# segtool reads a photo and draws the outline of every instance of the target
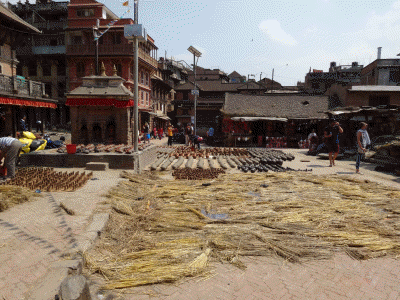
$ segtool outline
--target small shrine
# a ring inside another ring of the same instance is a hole
[[[68,93],[66,103],[70,108],[70,115],[72,127],[71,134],[71,139],[73,144],[94,144],[98,143],[107,144],[121,144],[132,145],[133,141],[133,118],[134,94],[123,85],[124,79],[117,75],[117,71],[114,65],[113,76],[106,76],[104,64],[102,62],[101,69],[101,73],[99,76],[93,75],[87,76],[82,78],[83,82],[81,86]]]

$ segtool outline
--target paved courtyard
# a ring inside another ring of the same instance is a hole
[[[332,260],[312,261],[301,264],[292,264],[278,258],[253,257],[243,259],[248,267],[244,272],[228,264],[218,264],[213,277],[207,279],[191,278],[177,284],[165,284],[134,288],[131,294],[124,294],[125,299],[353,299],[400,299],[400,260],[384,257],[361,262],[352,259],[343,253],[338,253]],[[107,172],[95,172],[94,176],[98,180],[90,180],[85,187],[74,192],[43,193],[43,197],[34,202],[25,203],[0,213],[0,290],[0,299],[53,299],[64,274],[61,267],[69,259],[68,254],[76,251],[85,240],[84,233],[94,214],[107,211],[107,207],[101,204],[103,200],[102,195],[119,181],[119,171],[112,170]],[[328,168],[329,162],[304,155],[305,150],[290,150],[296,154],[296,160],[290,163],[291,168],[312,169],[314,174],[338,174],[354,176],[396,187],[400,186],[398,177],[373,171],[374,166],[370,164],[362,164],[363,175],[354,175],[355,161],[337,161],[336,167]],[[57,209],[61,200],[77,213],[73,217]]]

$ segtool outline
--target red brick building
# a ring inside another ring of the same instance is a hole
[[[82,77],[88,76],[95,65],[95,47],[93,31],[98,19],[100,24],[99,31],[102,32],[108,28],[108,24],[113,20],[117,20],[118,16],[115,14],[103,4],[94,0],[71,0],[68,6],[68,27],[66,35],[68,75],[67,90],[71,91],[78,87],[82,84]],[[103,63],[105,67],[107,76],[112,76],[114,64],[117,70],[117,75],[124,79],[124,85],[129,91],[134,92],[134,54],[133,47],[124,36],[124,25],[135,23],[131,18],[119,19],[99,40],[98,52],[99,58],[99,64]],[[149,120],[149,116],[148,112],[152,112],[152,84],[151,77],[157,71],[158,63],[156,59],[157,55],[157,49],[152,38],[148,36],[147,42],[139,42],[139,123],[140,127],[144,122]]]

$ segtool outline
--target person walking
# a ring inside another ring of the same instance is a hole
[[[158,138],[157,137],[157,128],[154,124],[153,131],[152,130],[153,134],[154,139]]]
[[[26,116],[22,116],[24,117],[20,120],[20,130],[23,131],[27,131],[26,122]]]
[[[213,141],[214,137],[214,131],[213,127],[212,128],[211,126],[207,132],[207,138],[208,144],[213,145],[214,139]]]
[[[330,124],[330,125],[325,128],[324,133],[325,143],[328,149],[329,155],[330,164],[329,167],[335,166],[335,160],[337,157],[339,153],[340,146],[339,145],[339,134],[343,134],[343,130],[339,123],[333,119],[331,119]]]
[[[190,123],[188,123],[188,124],[185,131],[185,142],[187,146],[189,145],[190,147],[191,143],[192,129],[192,127]]]
[[[164,131],[162,126],[161,126],[158,131],[158,135],[160,140],[162,139],[163,135],[163,131]]]
[[[168,146],[172,146],[173,129],[173,127],[169,122],[169,125],[167,129],[168,139]]]
[[[356,168],[356,173],[359,174],[363,174],[359,172],[360,163],[365,154],[367,146],[371,143],[368,132],[367,131],[368,124],[364,122],[361,122],[361,127],[357,132],[357,147]]]
[[[4,163],[5,168],[6,166],[7,172],[7,176],[3,178],[3,181],[9,179],[11,179],[15,177],[16,167],[17,160],[21,151],[23,146],[22,143],[18,140],[14,138],[10,137],[3,137],[1,138],[0,139],[0,160],[1,162],[3,158],[5,158]]]
[[[150,135],[149,137],[149,123],[148,125],[147,121],[143,127],[144,137],[144,143],[146,143],[146,140],[149,144]]]

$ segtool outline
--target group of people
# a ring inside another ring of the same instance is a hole
[[[143,137],[144,143],[149,143],[149,140],[152,138],[150,137],[162,139],[164,135],[164,129],[161,127],[157,129],[157,128],[155,125],[150,133],[150,128],[148,123],[146,122],[143,127],[143,132],[144,136]],[[168,145],[172,145],[173,129],[173,127],[171,123],[169,123],[167,129]]]
[[[318,138],[314,130],[308,137],[309,143],[309,152],[318,152],[325,146],[327,147],[329,155],[329,160],[330,162],[329,167],[335,166],[335,161],[339,153],[340,148],[339,139],[339,135],[343,133],[343,129],[337,121],[331,119],[329,124],[324,130],[324,140],[322,144],[318,147]],[[360,122],[360,128],[357,132],[356,136],[357,136],[356,144],[357,148],[356,165],[356,173],[361,174],[359,170],[361,161],[367,151],[367,148],[371,143],[368,132],[367,133],[368,124],[364,122]]]

